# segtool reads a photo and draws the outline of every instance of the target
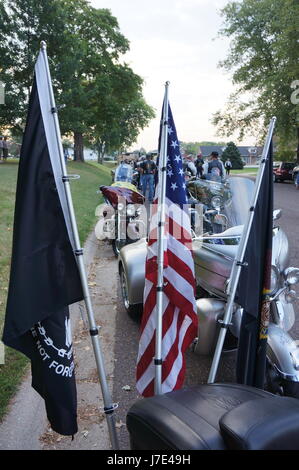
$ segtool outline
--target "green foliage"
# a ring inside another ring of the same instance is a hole
[[[223,142],[203,141],[201,142],[188,142],[190,143],[181,142],[181,147],[187,155],[188,154],[197,155],[199,151],[201,145],[210,146],[214,145],[217,146],[222,146],[226,144]]]
[[[294,160],[294,151],[290,149],[280,149],[275,155],[275,159],[276,161],[293,162]]]
[[[94,143],[99,153],[100,159],[103,157],[104,151],[109,153],[118,150],[122,150],[136,141],[138,134],[148,123],[155,115],[153,110],[145,101],[142,95],[142,79],[137,75],[126,65],[113,65],[113,73],[104,74],[92,85],[96,90],[92,104],[92,111],[94,118],[94,122],[90,122],[90,138]],[[97,98],[101,96],[100,100]]]
[[[222,154],[221,160],[225,163],[225,161],[229,158],[232,164],[232,169],[243,169],[244,163],[241,157],[241,155],[237,147],[234,143],[235,142],[229,142],[226,147]]]
[[[5,105],[0,107],[0,128],[10,127],[15,135],[23,133],[29,94],[33,76],[34,65],[41,40],[46,41],[55,96],[59,110],[59,117],[62,134],[75,135],[75,155],[77,155],[76,146],[82,145],[82,135],[93,136],[113,147],[124,145],[135,140],[139,132],[153,116],[153,110],[145,102],[142,96],[142,80],[128,65],[120,63],[121,56],[129,50],[129,42],[120,32],[117,20],[108,9],[95,9],[85,0],[47,0],[42,2],[35,0],[0,0],[0,54],[1,58],[0,71],[0,80],[5,83]],[[112,120],[111,115],[121,117],[121,124],[116,128],[116,119]],[[124,132],[119,136],[120,125]]]
[[[298,20],[299,16],[299,0],[245,0],[241,1],[231,1],[222,11],[225,23],[219,35],[231,38],[230,54],[220,65],[226,69],[233,72],[233,82],[239,86],[237,92],[232,95],[225,110],[217,112],[213,118],[214,124],[218,126],[219,135],[229,135],[238,130],[241,139],[248,130],[253,134],[259,134],[268,127],[268,123],[274,114],[277,118],[276,133],[279,137],[280,145],[293,142],[294,151],[296,141],[299,137],[298,127],[299,107],[291,102],[292,84],[299,76],[298,44],[299,40]]]

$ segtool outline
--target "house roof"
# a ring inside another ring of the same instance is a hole
[[[258,157],[262,154],[263,147],[257,146],[259,147],[249,146],[237,146],[238,149],[242,157],[249,157],[250,155]],[[202,145],[201,147],[200,145],[200,150],[203,156],[205,157],[209,156],[212,152],[218,152],[219,156],[221,157],[224,150],[225,150],[226,146],[210,146]]]

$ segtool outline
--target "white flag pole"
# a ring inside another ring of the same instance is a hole
[[[57,142],[59,153],[58,157],[60,161],[61,168],[68,208],[70,220],[74,241],[75,254],[79,270],[87,313],[89,322],[90,332],[101,388],[104,402],[104,412],[106,417],[111,443],[113,449],[118,450],[119,446],[114,419],[114,412],[116,405],[112,403],[111,396],[108,387],[103,357],[100,344],[99,331],[95,321],[84,263],[83,256],[83,251],[81,247],[73,205],[69,181],[70,177],[67,173],[61,140],[60,128],[59,123],[51,79],[46,48],[46,44],[43,40],[41,43],[41,50],[45,65],[47,75],[48,87],[51,105],[51,110],[54,122]]]
[[[261,160],[260,168],[256,180],[255,189],[251,206],[250,206],[247,220],[244,226],[242,235],[236,256],[234,260],[227,291],[227,301],[226,308],[219,335],[215,351],[213,360],[208,379],[208,383],[214,383],[219,364],[227,329],[231,323],[234,301],[240,276],[246,249],[254,216],[254,213],[260,191],[266,163],[268,158],[268,154],[273,134],[276,121],[276,117],[273,117],[270,122],[267,136]]]
[[[167,159],[168,127],[168,94],[169,82],[165,82],[165,92],[162,119],[162,126],[160,147],[159,156],[158,183],[158,249],[157,262],[158,266],[157,283],[156,312],[156,327],[155,350],[155,358],[154,362],[155,366],[155,394],[162,394],[162,326],[163,304],[163,283],[164,266],[165,218],[166,177]]]

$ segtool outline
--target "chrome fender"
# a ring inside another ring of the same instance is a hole
[[[218,321],[223,318],[225,307],[225,302],[211,298],[202,298],[196,301],[198,320],[198,339],[195,345],[194,350],[195,353],[202,356],[208,356],[212,355],[215,349],[217,340],[218,338],[220,325]]]
[[[288,381],[299,382],[299,349],[298,342],[293,339],[289,334],[277,325],[270,323],[268,329],[267,357],[282,378]]]
[[[122,268],[126,276],[128,301],[130,305],[143,304],[143,296],[145,280],[145,264],[147,252],[147,243],[145,237],[133,243],[126,245],[120,251],[118,262],[119,273]]]
[[[199,355],[210,356],[214,354],[220,330],[220,325],[219,320],[222,320],[224,316],[226,306],[226,302],[213,298],[201,298],[196,301],[198,320],[198,339],[194,347],[194,352]],[[242,309],[236,305],[232,317],[231,323],[229,329],[233,336],[238,337],[239,334],[242,316]]]

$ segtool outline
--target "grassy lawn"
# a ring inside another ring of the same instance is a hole
[[[95,209],[101,200],[100,195],[96,192],[100,184],[109,184],[111,180],[110,173],[110,168],[102,165],[96,164],[69,162],[67,168],[69,174],[79,174],[81,179],[71,181],[71,187],[75,212],[77,221],[80,239],[83,246],[88,235],[96,223]],[[15,194],[18,166],[18,161],[9,160],[7,163],[0,164],[0,339],[2,334],[9,278],[12,238],[13,221],[15,198]],[[5,348],[5,364],[0,366],[0,419],[2,419],[6,409],[9,400],[15,392],[17,387],[27,368],[28,360],[21,354],[10,348]]]
[[[249,173],[253,175],[256,175],[258,171],[258,168],[246,168],[246,166],[241,170],[231,170],[231,174],[238,174],[242,175],[243,174],[247,174]]]

